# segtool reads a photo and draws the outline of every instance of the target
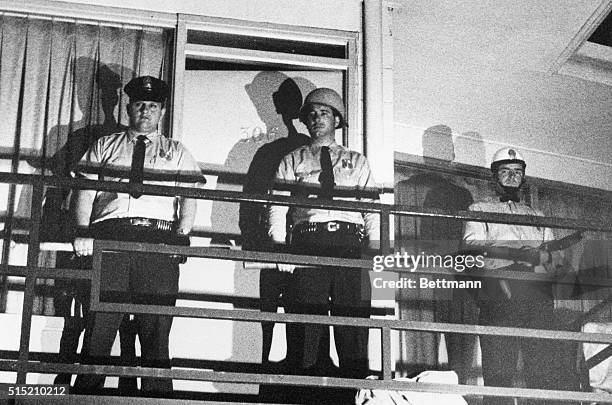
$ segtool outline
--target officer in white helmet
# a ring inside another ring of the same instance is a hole
[[[520,196],[521,188],[525,181],[525,175],[526,163],[522,156],[516,149],[510,148],[502,148],[495,153],[491,164],[491,170],[496,182],[496,188],[502,201],[509,201],[520,202]]]
[[[277,182],[295,186],[292,194],[322,199],[373,200],[379,198],[375,192],[367,199],[368,190],[377,190],[366,156],[335,143],[335,130],[346,125],[345,105],[339,94],[332,89],[317,88],[306,96],[299,118],[306,125],[312,143],[298,148],[284,157],[277,171]],[[269,235],[276,244],[283,245],[287,241],[292,253],[351,258],[359,258],[363,247],[376,248],[379,240],[379,219],[377,214],[297,207],[270,206]],[[291,284],[285,298],[285,308],[287,312],[345,316],[370,317],[370,291],[363,291],[369,284],[367,272],[356,269],[327,267],[313,268],[297,268],[290,264],[278,264],[279,271],[293,273]],[[297,325],[297,340],[288,336],[287,358],[294,372],[323,375],[332,370],[329,349],[328,327],[324,325]],[[364,379],[368,374],[368,330],[363,328],[333,327],[341,376]],[[325,403],[346,403],[341,398],[332,398],[326,392]],[[353,402],[353,393],[343,399]],[[311,393],[307,393],[309,400],[316,402]]]
[[[553,303],[552,287],[550,283],[497,279],[484,277],[477,301],[480,308],[479,322],[483,325],[546,329],[552,329]],[[556,389],[568,389],[559,385],[558,372],[550,360],[550,354],[555,342],[549,340],[483,335],[480,338],[484,383],[488,386],[511,387],[516,373],[518,356],[522,352],[524,378],[529,388]],[[488,255],[485,261],[485,270],[489,269],[556,274],[562,270],[563,258],[561,252],[549,252],[540,248],[543,243],[554,239],[552,229],[543,227],[479,222],[466,222],[464,229],[464,243],[470,247],[501,247],[525,250],[534,249],[536,262],[527,262],[516,257]],[[513,148],[502,148],[495,153],[491,165],[496,194],[486,201],[472,204],[468,210],[498,213],[543,216],[542,212],[525,203],[522,198],[522,188],[525,183],[525,170],[527,165],[521,153]],[[513,398],[488,398],[488,404],[513,404]]]

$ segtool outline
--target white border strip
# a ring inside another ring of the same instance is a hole
[[[84,20],[91,20],[97,22],[108,22],[116,24],[120,24],[139,25],[157,27],[172,28],[176,27],[176,14],[164,13],[148,11],[141,11],[119,8],[70,3],[55,1],[27,0],[29,1],[0,0],[0,10],[9,12],[22,13],[31,18],[37,18],[46,17],[51,18],[56,17],[64,19],[73,19],[79,22],[84,22]]]

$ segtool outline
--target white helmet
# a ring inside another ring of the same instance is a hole
[[[494,154],[491,165],[491,169],[494,174],[496,174],[498,169],[501,164],[516,163],[521,163],[524,171],[526,167],[526,163],[519,151],[513,148],[501,148]]]

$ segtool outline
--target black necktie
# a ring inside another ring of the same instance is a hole
[[[143,173],[145,153],[146,143],[147,137],[144,135],[139,135],[137,138],[133,153],[132,160],[130,176],[130,184],[143,184]],[[138,198],[143,194],[138,191],[133,191],[129,194],[134,198]]]
[[[326,198],[331,199],[333,194],[334,182],[333,168],[329,151],[329,147],[323,146],[321,149],[320,163],[321,165],[321,172],[319,177],[319,181],[321,185],[321,189],[320,198]]]

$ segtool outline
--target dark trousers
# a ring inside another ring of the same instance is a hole
[[[323,267],[308,269],[296,269],[293,276],[293,284],[288,293],[286,310],[290,313],[295,313],[357,317],[369,317],[370,309],[362,301],[362,278],[360,269]],[[296,324],[294,328],[296,336],[288,342],[288,352],[299,361],[298,369],[306,370],[328,364],[329,358],[329,325]],[[334,338],[339,359],[339,366],[344,377],[365,378],[368,370],[368,358],[367,354],[368,332],[367,328],[362,328],[343,326],[333,326]],[[289,346],[298,344],[297,353]]]
[[[176,259],[166,255],[151,253],[126,253],[111,252],[103,254],[102,261],[100,301],[156,305],[175,305],[178,290],[179,267]],[[141,366],[170,368],[169,351],[169,336],[173,317],[153,315],[135,315],[134,319],[141,346]],[[126,314],[97,312],[91,314],[87,324],[83,348],[83,361],[89,364],[107,364],[117,332]],[[102,225],[92,228],[96,238],[146,242],[153,243],[169,242],[169,235],[156,231],[150,231],[146,228],[130,227],[122,229]],[[142,378],[142,392],[148,395],[155,395],[172,392],[172,380],[163,378]],[[90,393],[102,387],[105,377],[101,375],[78,375],[74,389],[78,393]]]
[[[547,389],[568,389],[563,383],[561,376],[563,372],[554,360],[561,343],[547,339],[534,339],[530,338],[482,335],[480,339],[484,385],[489,386],[512,387],[517,368],[518,352],[522,352],[523,368],[523,377],[528,388]],[[550,330],[554,329],[553,314],[553,300],[489,300],[480,302],[480,325],[544,329]],[[514,403],[512,398],[496,398],[490,397],[485,400],[486,404],[503,405]],[[557,402],[528,400],[520,403],[552,404]]]
[[[278,308],[283,306],[281,299],[285,299],[285,292],[291,280],[291,274],[287,273],[282,273],[275,269],[262,269],[260,272],[259,284],[260,306],[260,310],[264,312],[277,312]],[[269,358],[273,337],[274,322],[261,322],[262,332],[262,364],[269,365]]]
[[[57,279],[55,285],[56,289],[55,302],[56,316],[64,316],[64,325],[60,341],[59,356],[59,363],[75,363],[79,361],[78,350],[80,335],[86,327],[86,321],[89,317],[90,286],[88,281],[78,280],[67,280]],[[119,329],[122,364],[135,365],[135,344],[136,332],[135,327],[126,315]],[[60,253],[57,258],[56,267],[60,268],[91,269],[91,257],[73,257],[73,254]],[[122,395],[131,395],[135,393],[137,385],[135,377],[119,377],[119,388]],[[70,384],[72,375],[67,373],[59,373],[54,380],[54,384]],[[74,301],[74,315],[70,312]]]
[[[58,361],[62,363],[75,363],[79,361],[77,352],[80,336],[85,327],[85,323],[89,313],[89,296],[90,286],[87,281],[80,280],[56,279],[55,284],[55,289],[54,300],[56,315],[64,318],[64,322],[58,356]],[[83,269],[91,269],[91,258],[77,258],[70,254],[60,252],[57,254],[56,263],[56,267],[60,268]],[[54,380],[54,384],[70,384],[72,375],[67,373],[59,373]],[[71,311],[74,300],[74,316]]]
[[[331,267],[318,267],[316,268],[298,268],[294,272],[286,294],[286,310],[290,313],[295,313],[360,317],[370,317],[371,291],[367,269]],[[368,357],[368,340],[369,332],[367,328],[340,326],[333,326],[336,349],[339,359],[339,370],[332,369],[329,354],[329,325],[295,324],[288,327],[287,356],[300,374],[313,375],[331,375],[349,378],[365,378],[369,372]],[[361,241],[359,236],[340,231],[332,232],[318,232],[293,235],[291,245],[292,251],[297,254],[351,258],[359,258],[361,254]],[[311,403],[328,403],[341,404],[351,400],[354,395],[354,390],[340,390],[324,392],[320,389],[305,391],[304,396]]]

